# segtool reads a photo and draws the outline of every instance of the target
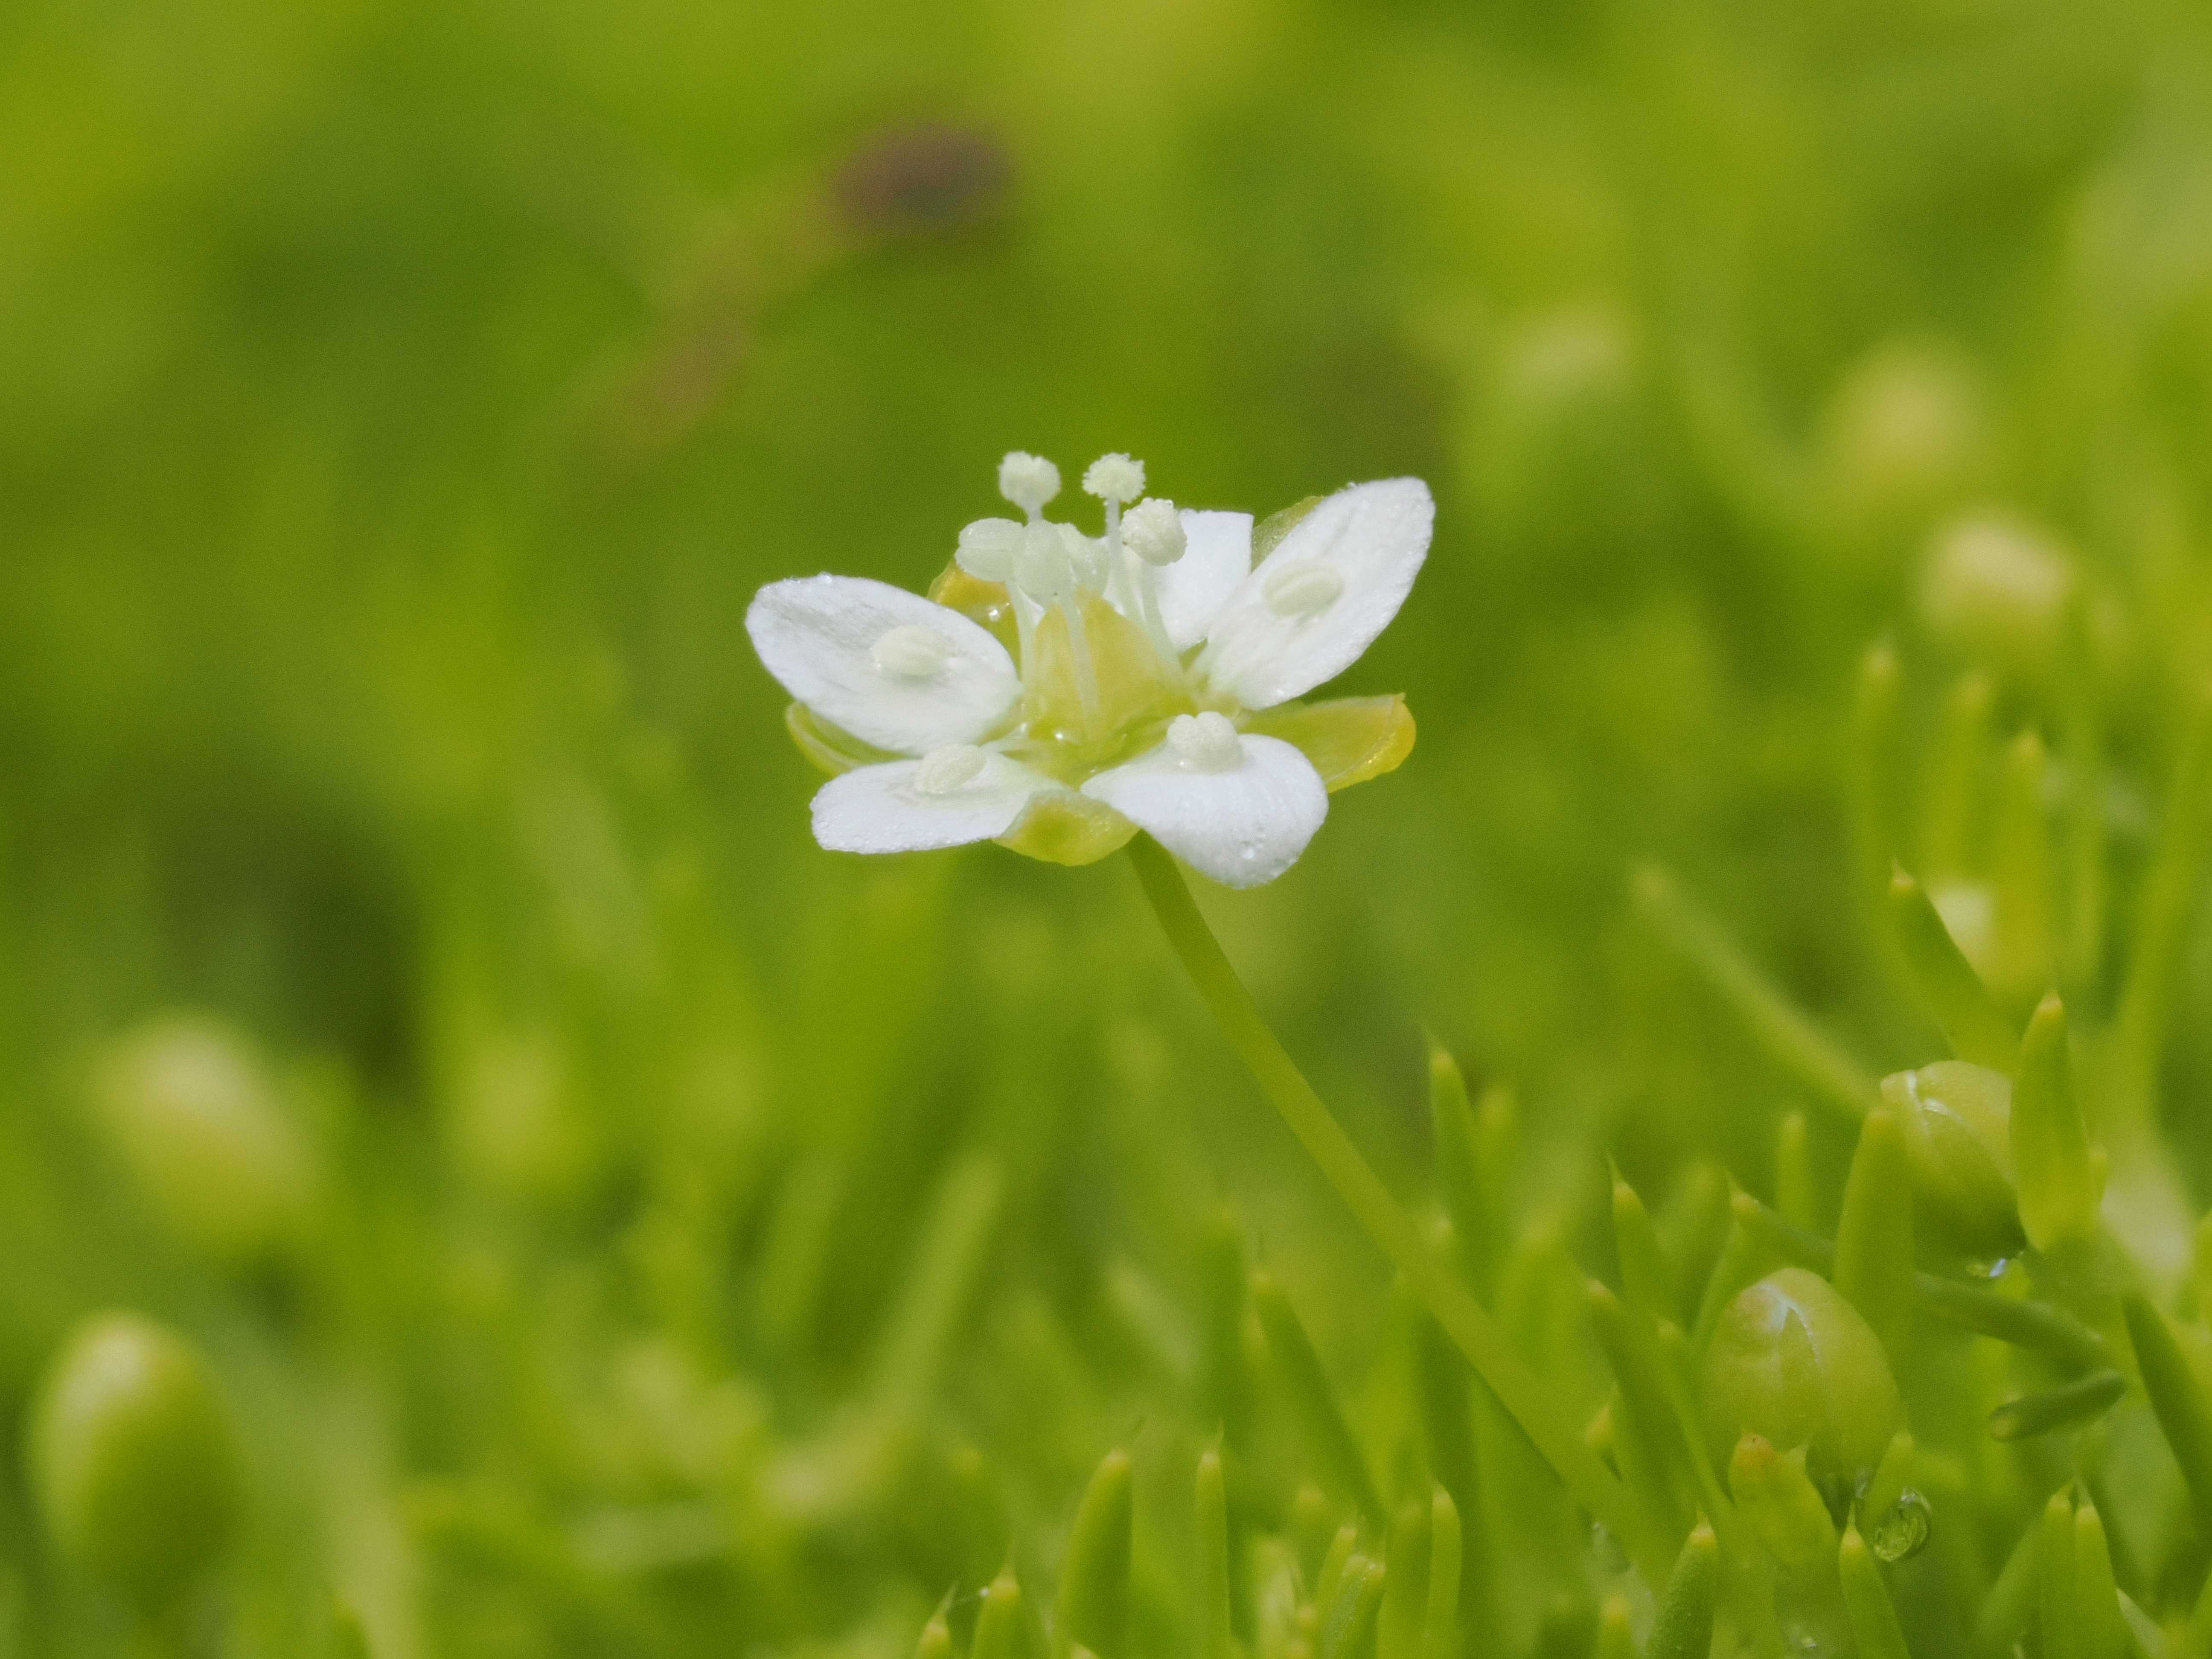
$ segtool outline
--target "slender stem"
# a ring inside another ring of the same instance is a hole
[[[1577,1426],[1559,1410],[1555,1395],[1511,1347],[1486,1311],[1455,1282],[1413,1222],[1358,1152],[1270,1030],[1200,914],[1171,856],[1148,836],[1139,836],[1128,848],[1147,897],[1202,999],[1261,1088],[1358,1219],[1585,1509],[1619,1539],[1651,1584],[1662,1583],[1674,1551],[1658,1525],[1584,1443]]]

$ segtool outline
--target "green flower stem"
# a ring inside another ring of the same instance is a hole
[[[1559,1410],[1555,1395],[1520,1358],[1485,1310],[1451,1278],[1416,1225],[1360,1155],[1271,1030],[1203,919],[1170,854],[1142,835],[1128,847],[1141,884],[1167,936],[1224,1035],[1275,1108],[1373,1241],[1404,1274],[1410,1286],[1566,1485],[1577,1501],[1620,1540],[1652,1584],[1662,1583],[1674,1553],[1643,1508],[1582,1441],[1578,1427]]]

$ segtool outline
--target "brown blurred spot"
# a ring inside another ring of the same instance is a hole
[[[776,312],[831,274],[890,243],[988,223],[1003,213],[1014,173],[1011,154],[999,138],[979,130],[924,124],[883,131],[861,142],[821,171],[802,168],[790,177],[757,180],[741,200],[702,217],[666,293],[655,334],[600,383],[592,398],[593,446],[606,465],[625,472],[683,441],[726,399],[742,372],[751,339]]]
[[[855,231],[873,237],[897,237],[956,228],[994,218],[1003,210],[1013,173],[1011,154],[996,137],[981,131],[941,125],[918,125],[883,132],[862,143],[834,173],[829,188],[840,212]]]

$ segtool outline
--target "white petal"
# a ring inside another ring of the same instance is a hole
[[[1294,863],[1326,817],[1328,792],[1310,762],[1292,745],[1275,738],[1244,734],[1240,764],[1220,769],[1193,768],[1165,744],[1120,767],[1101,773],[1084,784],[1082,793],[1113,806],[1200,872],[1227,886],[1250,887],[1273,879]]]
[[[1044,775],[994,752],[974,778],[950,793],[932,795],[916,788],[915,777],[921,763],[902,761],[864,767],[830,780],[814,796],[811,807],[813,831],[819,844],[828,850],[872,854],[938,849],[994,839],[1010,830],[1034,794],[1061,787]]]
[[[1179,515],[1188,540],[1182,558],[1154,572],[1163,620],[1170,641],[1181,652],[1203,641],[1215,617],[1250,571],[1253,516],[1242,512],[1182,510]]]
[[[1272,708],[1332,678],[1358,658],[1398,612],[1426,555],[1433,526],[1433,502],[1426,485],[1418,479],[1404,478],[1353,485],[1326,498],[1301,520],[1228,599],[1210,629],[1198,666],[1212,687],[1250,708]],[[1334,599],[1304,614],[1285,614],[1269,599],[1270,583],[1281,596],[1287,578],[1310,570],[1311,577],[1298,586],[1306,594],[1336,585]]]
[[[977,742],[995,734],[1006,723],[1021,696],[1019,678],[1005,647],[979,623],[912,592],[876,580],[827,574],[774,582],[760,590],[747,611],[746,626],[763,665],[795,698],[830,723],[874,747],[916,755],[945,744]],[[886,672],[872,655],[878,642],[894,629],[919,628],[938,637],[946,647],[937,672],[920,678]]]

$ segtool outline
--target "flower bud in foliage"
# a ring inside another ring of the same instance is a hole
[[[1807,1474],[1824,1486],[1847,1490],[1877,1463],[1903,1420],[1899,1393],[1879,1340],[1867,1322],[1826,1280],[1802,1268],[1781,1269],[1743,1290],[1723,1311],[1704,1362],[1704,1402],[1717,1458],[1729,1459],[1744,1435],[1759,1436],[1778,1451],[1805,1450]]]
[[[1931,546],[1920,595],[1923,615],[1934,632],[1971,653],[2028,671],[2046,670],[2059,653],[2075,579],[2069,556],[2046,532],[2005,514],[1981,513],[1960,519],[1939,532]]]
[[[88,1320],[72,1333],[44,1377],[28,1426],[26,1464],[48,1535],[64,1557],[149,1608],[168,1602],[203,1575],[223,1553],[236,1526],[241,1504],[240,1450],[215,1381],[196,1348],[178,1334],[137,1315],[108,1314]]]
[[[1952,1060],[1883,1079],[1882,1098],[1897,1115],[1912,1172],[1917,1212],[1960,1249],[1976,1258],[2000,1260],[2024,1245],[2010,1157],[2011,1079],[2000,1072]]]
[[[200,1016],[169,1016],[155,1020],[121,1040],[101,1061],[94,1080],[94,1103],[100,1125],[150,1207],[170,1230],[220,1265],[244,1266],[264,1260],[299,1237],[311,1207],[313,1170],[309,1153],[260,1057],[230,1026]]]

